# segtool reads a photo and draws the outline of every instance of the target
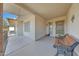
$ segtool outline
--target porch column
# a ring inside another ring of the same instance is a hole
[[[1,16],[3,12],[3,5],[4,4],[0,3],[0,55],[3,55],[3,20]]]
[[[53,21],[53,37],[57,36],[56,35],[56,24],[54,20]]]

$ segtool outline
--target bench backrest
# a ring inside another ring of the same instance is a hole
[[[55,45],[63,45],[68,46],[72,46],[76,41],[74,37],[68,34],[64,36],[64,39],[56,39],[55,41]]]
[[[64,44],[68,46],[70,46],[74,44],[76,42],[73,36],[69,35],[65,35],[67,36],[62,40],[64,40]]]

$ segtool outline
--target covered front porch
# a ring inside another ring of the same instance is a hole
[[[50,15],[51,16],[51,17],[49,17],[47,17],[44,13],[43,17],[44,16],[46,17],[44,18],[38,14],[30,10],[30,9],[24,6],[28,5],[31,8],[33,8],[31,7],[33,4],[32,5],[30,4],[31,5],[27,4],[6,4],[5,2],[4,7],[4,12],[8,12],[12,14],[16,15],[16,19],[11,19],[9,18],[8,22],[12,24],[9,24],[9,26],[13,26],[14,28],[14,30],[10,32],[8,29],[8,39],[7,39],[8,41],[6,47],[5,54],[3,54],[8,56],[11,55],[11,56],[15,55],[15,56],[17,55],[34,56],[32,55],[36,56],[34,55],[43,56],[41,55],[48,56],[52,56],[56,54],[57,50],[53,47],[54,41],[56,36],[63,36],[68,33],[68,34],[72,35],[78,39],[79,38],[78,35],[79,35],[78,30],[79,30],[78,26],[79,16],[77,15],[79,15],[78,11],[79,13],[79,8],[76,6],[79,6],[79,4],[67,4],[68,5],[62,4],[65,6],[62,6],[62,9],[60,8],[60,11],[63,10],[64,15],[59,15],[62,13],[59,13],[55,15],[53,15],[55,17],[52,17],[52,16],[52,15],[49,14],[48,16]],[[78,51],[79,46],[78,44],[78,47],[75,49],[74,54],[75,55],[79,55],[79,49]],[[59,8],[61,5],[60,3],[56,8]],[[53,5],[52,3],[52,5],[48,4],[46,5],[51,6],[50,9]],[[67,11],[64,11],[64,8],[67,8]],[[43,7],[41,8],[40,6],[39,8],[43,9],[44,5],[42,5]],[[37,11],[38,8],[37,6],[37,9],[36,9],[33,11]],[[35,5],[32,7],[34,8]],[[56,7],[53,7],[54,9]],[[43,12],[45,11],[43,10],[42,10]],[[10,34],[15,34],[13,35]],[[67,6],[69,5],[69,7]],[[48,9],[48,7],[46,8]],[[49,10],[50,11],[52,9]],[[72,13],[73,11],[73,15]],[[55,10],[53,12],[56,10],[56,9]],[[50,12],[51,13],[52,11]],[[59,16],[56,16],[57,15]]]

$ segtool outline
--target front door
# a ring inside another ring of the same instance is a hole
[[[64,21],[57,21],[56,24],[56,35],[64,35]]]

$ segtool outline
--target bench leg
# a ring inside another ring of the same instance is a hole
[[[58,56],[58,54],[57,52],[55,56]]]
[[[73,56],[73,51],[71,51],[71,56]]]

